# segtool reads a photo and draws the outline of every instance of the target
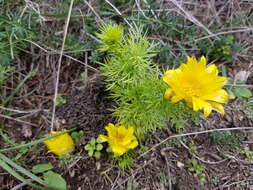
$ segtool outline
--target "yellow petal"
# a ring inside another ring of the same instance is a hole
[[[47,152],[51,152],[59,156],[64,156],[74,151],[75,147],[74,143],[70,135],[66,133],[48,140],[44,141],[44,143],[47,147],[49,151]],[[49,136],[57,134],[63,132],[64,130],[62,131],[52,132],[46,136]]]
[[[172,97],[171,100],[172,103],[176,103],[183,99],[183,98],[175,95],[175,96]]]
[[[108,137],[104,135],[100,134],[99,137],[101,141],[101,143],[106,142],[108,141]]]
[[[186,64],[184,64],[182,63],[179,68],[182,72],[186,67]]]
[[[212,111],[212,107],[208,102],[204,107],[204,117],[207,118],[210,114]]]
[[[218,91],[217,90],[216,96],[211,99],[209,100],[211,100],[218,103],[227,103],[229,99],[229,95],[228,94],[225,90],[221,89]]]
[[[225,114],[224,107],[222,106],[223,105],[215,102],[210,102],[210,103],[214,110],[222,114],[223,116]]]
[[[126,134],[127,136],[128,131],[125,126],[121,125],[118,127],[118,136],[123,138]]]
[[[132,126],[128,126],[127,131],[128,135],[130,135],[135,136],[133,135],[134,133],[134,127]]]
[[[164,97],[165,99],[170,100],[174,94],[173,90],[170,88],[168,88],[165,92]]]
[[[218,80],[222,86],[222,87],[227,84],[227,80],[228,81],[226,77],[219,76],[218,79],[220,80]]]
[[[203,56],[202,56],[199,62],[199,65],[200,63],[202,67],[205,67],[206,65],[206,58]]]
[[[192,99],[193,109],[195,111],[201,110],[204,106],[203,107],[204,103],[201,99],[193,97]]]
[[[170,83],[170,79],[174,76],[175,72],[175,70],[168,70],[164,73],[163,78],[163,79],[168,85]]]
[[[108,136],[117,136],[117,127],[113,126],[115,125],[111,123],[109,123],[105,128],[108,133]]]
[[[136,137],[131,134],[126,134],[126,136],[122,139],[120,143],[124,146],[129,146],[129,144],[130,144],[134,141],[136,141]]]
[[[116,155],[120,156],[124,154],[126,151],[127,153],[127,149],[126,148],[122,146],[114,145],[115,146],[111,146],[112,150]]]
[[[192,57],[187,56],[187,64],[191,65],[196,63],[197,62],[195,57],[194,56]]]
[[[128,148],[133,149],[137,147],[138,145],[138,141],[136,140],[132,142],[128,147]]]
[[[217,75],[218,73],[218,67],[217,69],[216,65],[212,64],[211,65],[207,67],[206,71],[209,73],[211,73]]]

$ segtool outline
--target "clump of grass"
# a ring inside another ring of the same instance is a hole
[[[234,134],[234,133],[232,134],[227,132],[223,132],[217,131],[218,132],[214,132],[209,135],[210,138],[212,143],[222,145],[227,145],[233,147],[240,147],[242,144],[243,139],[243,135],[241,134]]]
[[[1,8],[0,15],[0,88],[5,82],[8,78],[11,73],[15,70],[15,66],[11,66],[11,60],[17,55],[29,47],[27,40],[37,39],[37,31],[36,20],[35,22],[36,17],[30,13],[26,13],[22,12],[23,9],[22,4],[14,4],[16,3],[9,4],[8,2],[2,1],[0,4],[0,10]]]
[[[198,44],[198,46],[203,53],[207,55],[212,59],[217,59],[228,62],[232,62],[233,60],[233,52],[237,51],[241,49],[241,46],[235,42],[234,36],[230,35],[226,35],[228,36],[221,36],[219,40],[217,40],[212,44],[209,39],[201,41]]]
[[[0,65],[0,89],[3,84],[4,86],[4,84],[8,78],[10,74],[11,74],[14,69],[15,68],[7,65],[1,64]]]
[[[138,138],[143,138],[149,132],[153,131],[157,128],[162,128],[167,126],[167,122],[182,125],[185,121],[185,117],[195,116],[195,113],[183,103],[174,104],[162,98],[167,87],[161,78],[159,68],[153,63],[152,59],[156,54],[156,44],[150,42],[141,27],[136,27],[130,30],[128,34],[123,35],[121,27],[115,24],[109,23],[109,24],[101,28],[101,33],[97,35],[102,42],[100,48],[101,51],[109,50],[109,55],[106,59],[106,63],[101,63],[102,75],[106,77],[106,87],[111,93],[111,97],[116,101],[117,105],[113,110],[113,115],[117,118],[119,123],[126,125],[135,126],[135,132]],[[112,36],[112,30],[115,30]]]
[[[198,178],[199,181],[202,185],[206,183],[206,176],[204,172],[205,171],[205,167],[198,163],[199,162],[195,159],[191,159],[190,161],[189,159],[189,164],[192,166],[188,168],[188,171],[192,172],[194,176],[194,177]]]

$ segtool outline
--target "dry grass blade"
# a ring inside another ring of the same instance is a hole
[[[100,21],[103,25],[104,22],[99,15],[91,5],[90,3],[85,0],[84,1],[86,5],[87,3],[88,8],[89,7],[99,20],[99,23]]]
[[[64,49],[65,45],[66,38],[68,30],[68,28],[70,20],[74,0],[71,0],[69,8],[68,16],[66,22],[66,24],[64,28],[64,33],[62,46],[60,56],[59,58],[57,70],[56,77],[55,89],[53,105],[52,115],[51,124],[51,131],[53,131],[54,125],[55,114],[56,106],[56,101],[58,93],[59,80],[61,65],[63,54]]]
[[[109,0],[104,0],[119,14],[119,15],[123,15],[122,14]],[[124,21],[128,24],[130,28],[133,28],[131,24],[128,22],[126,18],[124,18]]]
[[[21,110],[13,109],[1,106],[0,105],[0,109],[7,111],[18,113],[25,113],[26,114],[31,113],[35,113],[41,111],[40,109],[25,111],[26,110]]]
[[[236,127],[234,128],[229,128],[215,129],[202,131],[189,133],[174,135],[170,136],[167,138],[158,143],[151,148],[147,151],[140,155],[137,159],[141,158],[142,157],[153,150],[169,140],[170,139],[183,137],[188,136],[198,135],[203,134],[210,133],[218,131],[226,131],[243,130],[252,130],[253,128],[251,127]]]
[[[187,11],[175,0],[168,0],[170,1],[184,13],[186,18],[198,26],[204,29],[209,35],[213,35],[213,33],[198,20],[192,15]],[[214,35],[214,38],[215,36],[218,40],[220,38]]]
[[[41,49],[43,51],[47,53],[48,54],[61,54],[61,51],[58,51],[53,49],[49,47],[45,47],[47,48],[46,50],[44,46],[43,48],[42,46],[30,40],[23,39],[25,40],[23,41],[26,41]],[[69,52],[65,52],[64,51],[63,56],[68,58],[85,66],[86,67],[87,67],[91,70],[95,71],[96,72],[100,71],[99,70],[79,60],[69,55],[68,55],[64,53],[68,53]],[[87,50],[82,50],[85,51],[89,51],[92,49],[85,49]],[[71,52],[73,53],[77,52],[76,50],[75,52]],[[47,50],[48,48],[50,50]]]
[[[219,36],[220,35],[224,35],[243,32],[248,32],[253,31],[253,28],[251,27],[247,27],[245,28],[235,30],[227,31],[220,32],[208,35],[197,39],[193,39],[192,41],[196,42],[202,40],[210,38]]]
[[[33,124],[29,122],[24,121],[19,119],[13,118],[12,117],[0,114],[0,117],[11,120],[15,120],[14,121],[22,123],[28,125],[36,127],[38,126],[35,124]]]

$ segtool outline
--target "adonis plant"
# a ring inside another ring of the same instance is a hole
[[[228,95],[226,91],[222,89],[227,82],[227,78],[218,75],[218,69],[214,64],[208,65],[205,57],[203,55],[198,62],[195,57],[187,57],[187,63],[181,65],[178,69],[168,70],[161,76],[158,67],[154,64],[152,59],[155,55],[155,44],[149,41],[145,34],[144,35],[141,28],[132,28],[126,35],[122,26],[110,23],[101,27],[101,32],[96,35],[101,41],[99,51],[109,51],[105,63],[101,63],[102,74],[105,78],[106,87],[116,104],[113,112],[118,124],[109,123],[105,128],[108,135],[100,134],[98,138],[101,143],[108,142],[110,152],[120,161],[124,156],[129,161],[129,151],[135,149],[138,145],[138,139],[144,139],[148,133],[152,132],[158,128],[162,128],[171,125],[182,125],[190,119],[194,119],[198,118],[199,111],[203,111],[204,117],[208,117],[213,110],[214,110],[224,115],[225,111],[222,105],[228,102]],[[74,144],[69,135],[65,134],[45,142],[50,152],[60,156],[68,154],[74,150]],[[87,145],[87,150],[91,150],[90,146]],[[99,151],[104,147],[101,144]],[[98,150],[94,147],[91,151]],[[122,161],[123,165],[127,165]]]
[[[143,32],[141,27],[134,27],[129,30],[127,34],[124,34],[124,30],[122,26],[110,23],[102,26],[97,36],[101,41],[99,50],[108,52],[105,63],[101,63],[102,76],[105,76],[105,81],[106,87],[110,94],[111,98],[113,98],[117,105],[113,110],[113,114],[117,120],[117,123],[126,126],[132,126],[134,130],[134,133],[138,139],[144,139],[147,134],[157,129],[166,127],[169,123],[182,126],[186,120],[185,118],[191,118],[195,119],[198,114],[188,107],[185,102],[180,102],[175,104],[167,100],[163,97],[168,86],[163,80],[157,65],[153,62],[152,58],[156,55],[155,44],[149,41],[147,37]]]

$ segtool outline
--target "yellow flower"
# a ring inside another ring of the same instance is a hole
[[[169,100],[173,103],[175,103],[181,100],[185,100],[188,106],[192,107],[194,111],[200,110],[204,110],[204,117],[208,117],[212,110],[214,110],[224,115],[225,111],[222,105],[228,102],[229,97],[227,92],[222,89],[227,82],[227,78],[225,77],[218,76],[218,68],[213,64],[206,66],[206,59],[203,55],[198,62],[195,57],[187,57],[187,64],[183,64],[178,68],[174,70],[169,70],[165,72],[163,76],[163,80],[171,87],[166,90],[164,97]]]
[[[64,134],[63,134],[45,141],[44,142],[44,143],[47,147],[49,151],[47,152],[51,152],[61,157],[66,155],[74,151],[75,147],[74,143],[70,135],[66,133]],[[51,136],[65,131],[67,130],[62,130],[64,131],[60,131],[52,132],[46,136]]]
[[[103,135],[99,135],[100,140],[103,142],[108,142],[110,147],[111,147],[113,153],[115,153],[115,155],[120,156],[122,155],[130,149],[133,149],[138,146],[138,142],[136,138],[133,133],[134,133],[134,129],[132,126],[128,126],[128,128],[127,128],[123,125],[115,125],[111,123],[110,123],[104,128],[107,130],[108,136]]]

